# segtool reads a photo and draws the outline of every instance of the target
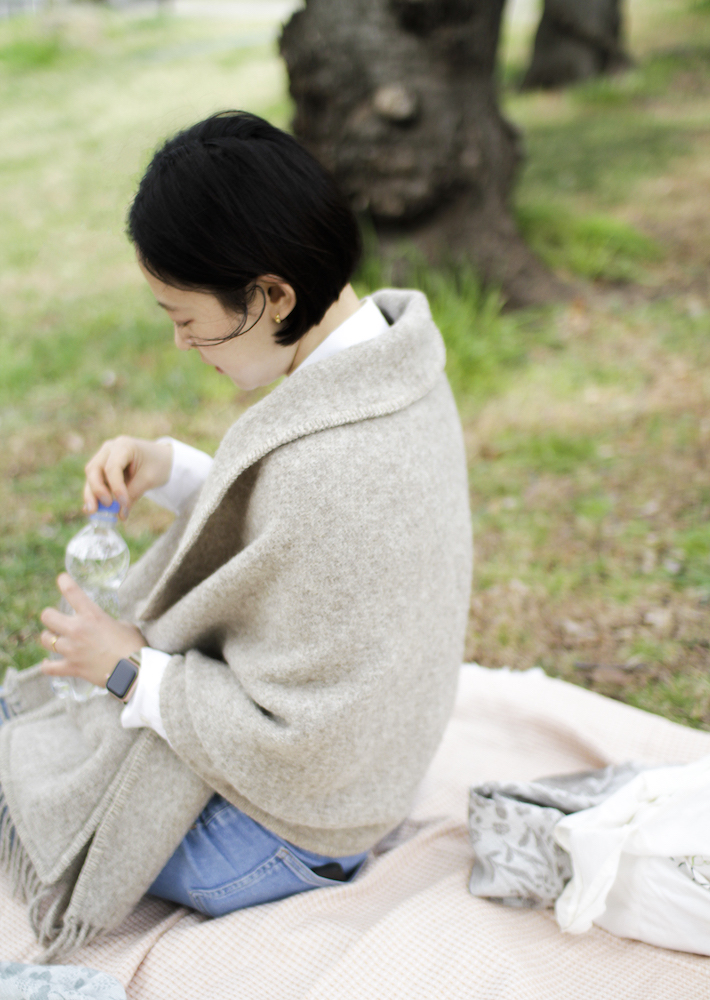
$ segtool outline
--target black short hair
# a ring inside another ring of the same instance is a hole
[[[176,287],[213,293],[227,310],[243,317],[228,339],[245,332],[249,306],[256,294],[255,278],[272,273],[294,287],[297,304],[278,330],[275,340],[284,345],[295,343],[313,326],[318,324],[352,276],[362,253],[361,235],[354,214],[332,177],[296,139],[256,115],[242,111],[222,111],[176,134],[156,152],[141,181],[128,216],[127,233],[145,267],[160,280]]]

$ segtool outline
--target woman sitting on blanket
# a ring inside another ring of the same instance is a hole
[[[452,708],[467,617],[471,560],[466,468],[459,419],[444,372],[445,350],[422,293],[388,289],[360,302],[349,282],[361,250],[356,220],[328,174],[293,138],[249,113],[229,112],[210,117],[169,140],[155,155],[138,189],[127,224],[144,278],[173,325],[176,348],[197,350],[203,360],[246,391],[288,376],[231,426],[214,458],[176,441],[119,437],[106,442],[86,466],[86,509],[118,499],[125,513],[146,492],[178,515],[172,527],[132,569],[120,593],[125,620],[110,619],[63,573],[58,586],[77,614],[44,610],[42,644],[62,657],[41,664],[43,674],[84,678],[121,696],[66,707],[55,701],[15,719],[0,729],[0,774],[9,827],[18,834],[36,931],[55,954],[118,923],[145,892],[215,915],[349,879],[373,845],[404,819]],[[52,788],[52,834],[42,846],[43,831],[38,787]],[[16,705],[33,705],[29,687],[42,677],[18,675]],[[42,772],[22,758],[28,741],[42,746]]]

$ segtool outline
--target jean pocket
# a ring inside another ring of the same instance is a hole
[[[282,846],[272,856],[245,875],[214,888],[202,888],[189,890],[189,896],[193,907],[203,914],[214,917],[221,916],[236,910],[285,898],[313,888],[342,885],[342,882],[323,877],[310,869],[286,847]]]

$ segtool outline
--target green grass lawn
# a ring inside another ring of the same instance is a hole
[[[478,558],[466,655],[488,665],[535,666],[692,725],[710,728],[710,446],[708,318],[710,314],[710,11],[686,0],[631,0],[628,40],[636,65],[625,75],[550,94],[517,94],[528,39],[509,31],[502,74],[504,107],[525,133],[528,154],[513,206],[521,229],[536,252],[576,289],[571,301],[544,309],[507,313],[496,290],[482,291],[472,273],[417,273],[447,342],[449,373],[464,418]],[[0,22],[0,427],[2,431],[0,498],[0,668],[36,662],[39,610],[55,600],[54,582],[66,542],[80,525],[82,466],[103,439],[121,432],[152,436],[170,433],[210,450],[251,400],[190,355],[173,350],[171,332],[141,280],[123,232],[127,203],[152,150],[165,135],[219,108],[246,107],[286,127],[290,114],[285,75],[263,24],[126,15],[88,5],[55,9],[43,18]],[[138,504],[125,529],[134,556],[142,551],[170,519],[147,502]],[[363,293],[382,280],[377,262],[370,259],[358,279]]]

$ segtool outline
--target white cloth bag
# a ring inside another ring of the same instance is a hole
[[[555,912],[561,930],[576,934],[586,931],[594,924],[620,936],[672,949],[710,955],[710,755],[688,765],[671,766],[644,771],[598,806],[565,817],[555,828],[555,839],[572,857],[573,876],[556,902]]]

